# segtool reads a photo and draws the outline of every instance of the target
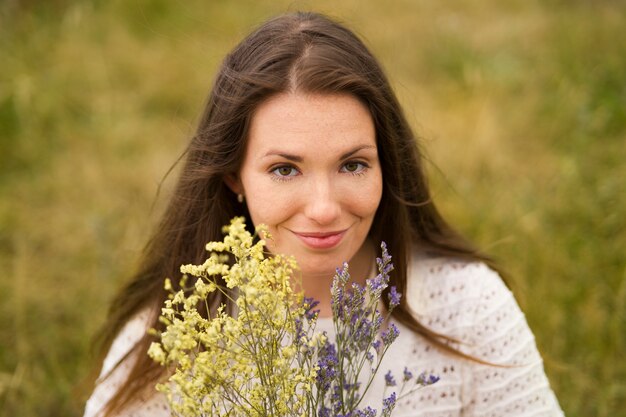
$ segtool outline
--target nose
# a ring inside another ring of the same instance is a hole
[[[332,225],[339,219],[341,212],[341,205],[339,200],[339,196],[334,187],[332,181],[328,178],[319,178],[313,182],[307,190],[303,190],[305,193],[305,199],[306,201],[304,211],[305,216],[314,222],[322,226]]]

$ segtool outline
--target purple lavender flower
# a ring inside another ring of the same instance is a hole
[[[399,334],[399,330],[395,324],[391,323],[388,330],[383,331],[383,332],[381,336],[384,343],[386,347],[390,345],[395,341]]]
[[[318,417],[331,417],[331,412],[330,408],[326,407],[323,405],[319,407],[318,413]]]
[[[347,283],[350,279],[350,275],[348,269],[348,264],[344,262],[342,268],[337,268],[335,276],[332,283],[331,292],[332,296],[331,301],[331,307],[333,312],[333,316],[335,319],[343,320],[345,316],[347,304],[346,300],[345,287]]]
[[[331,290],[331,304],[336,335],[335,340],[336,345],[328,343],[318,348],[317,357],[319,369],[316,382],[318,395],[318,416],[327,417],[331,415],[335,417],[376,417],[376,411],[370,408],[356,409],[364,393],[357,379],[363,366],[367,363],[372,371],[370,378],[376,373],[386,351],[399,334],[397,326],[392,322],[386,330],[381,332],[382,324],[388,316],[384,316],[377,308],[384,292],[388,292],[388,304],[391,310],[400,304],[401,295],[395,287],[389,288],[390,272],[394,269],[384,241],[381,245],[382,254],[381,258],[377,258],[378,274],[373,278],[366,280],[366,285],[362,286],[351,282],[347,263],[336,270]],[[382,416],[389,416],[397,401],[396,393],[384,399]],[[385,376],[386,386],[396,386],[397,382],[389,371]],[[372,379],[363,386],[369,387]],[[406,371],[403,376],[407,378]]]
[[[317,386],[321,393],[325,393],[329,390],[334,379],[337,373],[338,360],[335,345],[327,341],[320,349],[318,356],[318,362],[319,370],[316,379]]]
[[[375,332],[371,321],[365,317],[365,312],[361,309],[358,311],[353,313],[353,319],[351,319],[351,327],[348,333],[348,337],[351,341],[351,345],[355,346],[358,351],[364,352],[368,351],[371,343],[372,336]]]
[[[305,317],[309,320],[313,320],[317,318],[320,310],[314,310],[314,309],[319,303],[320,302],[315,300],[311,297],[305,297],[304,300],[303,304],[305,311]]]
[[[395,386],[397,385],[395,379],[392,374],[391,371],[388,371],[385,375],[385,382],[387,387]]]
[[[400,302],[401,294],[397,292],[396,288],[397,287],[393,286],[390,288],[389,297],[389,306],[390,310],[392,310],[400,304]]]
[[[333,415],[337,417],[340,415],[340,411],[343,410],[344,405],[343,400],[342,392],[342,388],[337,385],[333,385],[333,392],[331,398],[331,403],[332,407]]]
[[[381,274],[377,274],[374,278],[368,279],[366,280],[366,284],[370,291],[375,294],[380,294],[384,288],[385,288],[386,284],[384,281],[384,276]]]
[[[384,275],[388,275],[393,269],[393,265],[391,262],[391,257],[388,253],[386,244],[385,242],[381,242],[382,259],[378,258],[376,260],[378,267],[379,271]]]
[[[302,338],[302,337],[306,337],[306,333],[304,329],[303,321],[300,317],[296,317],[295,320],[296,338],[295,343],[299,345]]]
[[[376,261],[379,273],[373,278],[367,280],[366,285],[375,297],[379,297],[383,290],[388,287],[389,278],[389,274],[393,269],[393,265],[391,262],[391,258],[388,253],[385,242],[381,243],[382,254],[382,258],[376,258]]]
[[[428,374],[424,372],[417,377],[416,382],[418,385],[425,386],[431,385],[435,383],[440,380],[439,376],[432,374]]]
[[[412,379],[413,378],[413,374],[411,373],[407,367],[405,367],[403,371],[403,381],[406,382]]]
[[[359,387],[360,389],[361,383],[359,382],[357,382],[353,384],[349,383],[345,383],[343,387],[344,387],[344,391],[350,392],[351,391],[358,391]]]
[[[396,393],[392,392],[390,396],[384,399],[383,400],[383,408],[382,415],[385,416],[389,416],[393,410],[396,404]]]
[[[361,410],[355,410],[351,415],[351,417],[376,417],[376,410],[368,406],[365,409]]]

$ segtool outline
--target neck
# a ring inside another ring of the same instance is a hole
[[[316,308],[320,310],[319,317],[332,317],[331,300],[331,288],[334,276],[334,273],[322,273],[320,274],[300,274],[300,285],[296,287],[296,290],[303,291],[306,297],[310,297],[319,302]],[[367,240],[349,262],[350,283],[357,283],[360,285],[365,285],[365,281],[373,274],[372,267],[375,255],[375,251],[372,244]]]

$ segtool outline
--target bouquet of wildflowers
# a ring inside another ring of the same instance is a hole
[[[377,260],[379,274],[363,287],[350,282],[347,263],[336,273],[331,290],[335,344],[323,333],[314,331],[317,318],[316,302],[292,290],[290,279],[297,266],[293,258],[276,255],[266,257],[264,251],[265,242],[246,232],[243,218],[236,218],[224,229],[227,234],[222,242],[212,242],[206,245],[211,256],[201,265],[186,265],[181,267],[183,277],[178,291],[174,290],[170,281],[166,279],[166,290],[170,291],[160,318],[167,328],[160,335],[160,341],[152,344],[148,353],[155,361],[171,368],[168,381],[156,387],[166,393],[173,412],[180,416],[252,416],[256,417],[283,416],[311,417],[316,416],[377,416],[376,410],[358,407],[374,378],[385,353],[400,332],[393,323],[383,330],[385,320],[378,308],[383,291],[387,288],[392,264],[383,242],[382,258]],[[211,310],[206,297],[218,290],[236,306],[237,312],[226,311],[225,304]],[[404,385],[411,381],[417,387],[435,382],[436,378],[421,375],[412,381],[412,375],[405,368]],[[396,392],[383,399],[381,416],[390,416],[397,400]],[[400,295],[393,286],[389,292],[390,311],[399,304]],[[389,372],[385,377],[388,386],[396,385],[393,377]],[[361,376],[363,368],[369,368],[366,377]],[[204,309],[204,316],[197,308]]]

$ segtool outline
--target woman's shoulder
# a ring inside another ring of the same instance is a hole
[[[101,371],[94,390],[86,403],[84,417],[101,417],[103,408],[123,384],[132,368],[138,353],[133,349],[148,330],[152,322],[152,311],[147,307],[138,312],[127,321],[115,337],[103,362]],[[153,416],[167,415],[167,408],[163,408],[162,399],[155,396],[133,406],[120,415],[148,415]],[[141,410],[150,411],[142,414]],[[151,403],[160,402],[157,404]]]
[[[500,302],[513,297],[499,273],[482,261],[443,256],[434,256],[421,251],[414,251],[411,257],[407,273],[407,292],[413,301],[418,301],[422,308],[436,308],[442,306],[464,302],[474,302],[486,307],[490,304]]]
[[[525,318],[512,293],[506,285],[498,272],[483,262],[450,257],[430,256],[416,251],[413,255],[409,265],[406,294],[409,307],[418,320],[433,331],[448,335],[456,339],[474,345],[510,331],[512,327],[525,324]]]
[[[519,415],[523,413],[537,415],[563,415],[544,372],[542,359],[537,349],[534,336],[517,302],[498,272],[483,262],[447,257],[430,256],[416,251],[410,261],[407,283],[407,303],[418,321],[433,331],[452,338],[451,346],[479,360],[478,362],[463,362],[471,377],[464,382],[464,388],[467,413],[473,415]],[[503,366],[487,366],[479,362],[487,363]]]
[[[113,341],[104,360],[100,377],[104,377],[108,374],[130,353],[133,348],[148,331],[151,321],[151,309],[145,308],[139,311],[126,322]]]

